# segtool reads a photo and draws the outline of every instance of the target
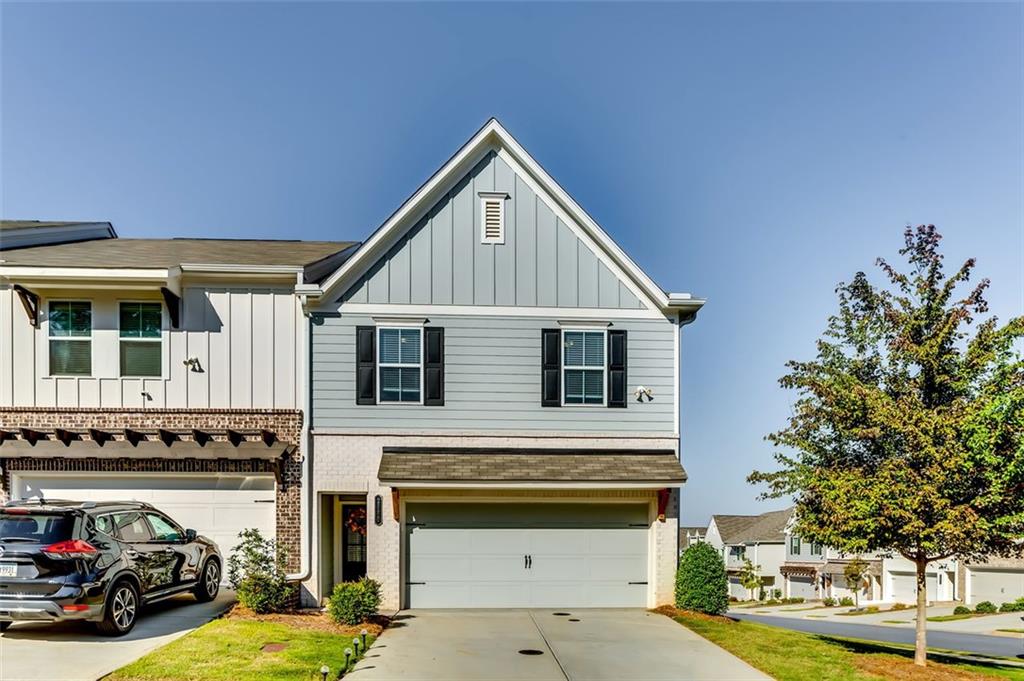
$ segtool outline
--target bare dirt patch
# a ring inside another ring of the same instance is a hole
[[[856,655],[853,660],[854,666],[863,671],[881,678],[893,681],[992,681],[992,676],[931,662],[925,667],[917,667],[911,659],[887,656]]]
[[[258,614],[239,604],[235,604],[223,617],[233,619],[278,623],[297,629],[322,631],[347,636],[358,636],[364,628],[369,634],[376,637],[388,626],[390,619],[380,614],[367,623],[355,626],[341,625],[333,622],[326,614],[317,609],[300,609],[282,613]]]

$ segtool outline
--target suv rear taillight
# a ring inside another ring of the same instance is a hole
[[[49,557],[55,559],[66,559],[89,558],[94,556],[98,553],[96,548],[87,542],[79,539],[67,540],[54,543],[42,549],[42,552]]]

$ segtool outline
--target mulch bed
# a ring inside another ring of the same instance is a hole
[[[992,681],[993,676],[973,672],[930,662],[926,667],[915,666],[911,659],[888,656],[857,656],[852,663],[859,669],[883,679],[894,681]]]
[[[725,616],[715,616],[693,611],[679,609],[670,605],[664,605],[652,610],[653,612],[673,618],[682,616],[690,618],[715,622],[725,624],[737,624],[736,620],[730,618]]]
[[[281,613],[257,614],[240,604],[236,604],[223,616],[227,618],[276,623],[282,624],[298,629],[322,631],[347,636],[358,636],[364,627],[370,635],[377,637],[388,625],[391,619],[382,615],[376,616],[364,624],[353,626],[337,624],[329,618],[327,614],[318,609],[298,609]]]

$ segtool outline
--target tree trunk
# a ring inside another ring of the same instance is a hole
[[[927,658],[926,645],[926,607],[927,595],[926,572],[927,563],[924,556],[918,555],[916,559],[917,614],[916,625],[915,650],[914,664],[925,667]]]

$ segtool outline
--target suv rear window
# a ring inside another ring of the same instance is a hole
[[[70,539],[74,528],[74,520],[73,516],[65,514],[60,515],[35,513],[11,515],[0,513],[0,541],[30,541],[47,544]]]

